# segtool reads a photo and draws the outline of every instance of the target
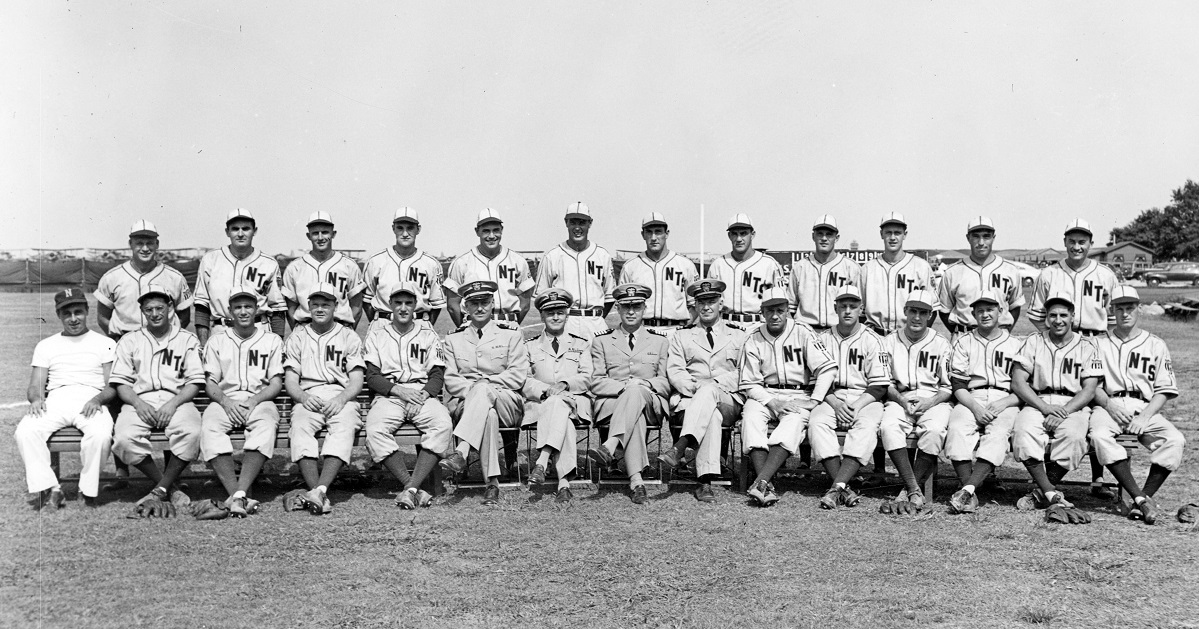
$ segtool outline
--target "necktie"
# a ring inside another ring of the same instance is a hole
[[[706,334],[707,340],[710,346],[710,348],[714,348],[714,339],[711,328],[707,328]]]
[[[480,338],[481,339],[483,335],[483,330],[480,328],[476,328],[477,334],[479,339]]]
[[[558,353],[559,349],[559,342],[557,338],[558,337],[554,337],[551,342],[551,346],[555,354]]]
[[[634,348],[634,334],[630,332],[628,339],[629,350],[633,350]]]

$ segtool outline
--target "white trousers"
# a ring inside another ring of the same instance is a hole
[[[73,426],[83,433],[80,446],[81,469],[79,481],[79,491],[90,498],[98,495],[100,470],[109,453],[114,423],[106,407],[101,407],[98,412],[90,417],[84,417],[80,412],[84,404],[98,393],[96,389],[83,386],[68,386],[51,391],[46,398],[46,411],[40,416],[26,415],[18,424],[14,437],[25,466],[27,486],[30,493],[39,492],[57,485],[58,481],[51,467],[51,456],[47,443],[52,434],[62,428]]]

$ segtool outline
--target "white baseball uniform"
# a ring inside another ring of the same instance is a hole
[[[1001,328],[996,339],[987,340],[974,331],[962,335],[954,344],[949,366],[951,382],[956,386],[965,387],[973,398],[984,407],[991,403],[1011,395],[1011,368],[1023,342]],[[943,454],[953,461],[973,461],[976,457],[999,467],[1009,451],[1011,435],[1019,409],[1018,405],[1006,408],[990,423],[980,426],[970,410],[965,404],[956,404],[951,413]]]
[[[603,307],[614,300],[610,292],[615,288],[612,257],[607,250],[591,241],[585,251],[576,251],[566,243],[560,244],[545,253],[540,261],[535,291],[536,295],[551,287],[563,288],[575,297],[575,304],[571,307],[567,330],[590,339],[609,328],[604,320]]]
[[[349,300],[366,289],[362,271],[354,260],[338,252],[333,252],[329,259],[323,262],[317,260],[309,253],[292,261],[283,272],[282,286],[281,290],[284,297],[297,305],[294,315],[297,324],[312,321],[308,308],[308,295],[319,283],[329,283],[338,290],[337,303],[334,316],[336,320],[346,325],[353,326],[355,322]]]
[[[299,377],[300,388],[307,393],[328,400],[342,394],[349,382],[350,373],[356,369],[365,372],[361,339],[347,327],[335,324],[324,334],[317,333],[309,323],[295,329],[284,342],[284,369],[294,371]],[[352,400],[345,404],[341,411],[332,417],[310,411],[297,401],[292,410],[289,438],[292,462],[307,458],[334,456],[349,464],[357,429],[362,425],[358,401]],[[328,427],[323,446],[319,446],[315,435],[320,429]]]
[[[776,337],[769,333],[766,325],[759,325],[745,343],[739,358],[739,389],[747,397],[742,412],[742,430],[743,452],[747,454],[754,449],[765,449],[778,444],[794,455],[804,438],[810,415],[810,411],[776,414],[767,405],[777,399],[787,402],[794,400],[808,400],[816,378],[822,372],[836,368],[836,362],[816,333],[807,326],[787,320],[783,331]],[[778,424],[767,437],[768,426],[772,421]]]
[[[1045,301],[1054,295],[1065,295],[1070,297],[1075,306],[1075,313],[1073,329],[1089,335],[1104,334],[1113,321],[1108,311],[1112,292],[1119,283],[1113,271],[1106,266],[1094,260],[1088,260],[1085,266],[1077,272],[1070,268],[1064,259],[1055,264],[1042,269],[1034,285],[1032,303],[1028,311],[1029,321],[1042,322],[1046,319]]]
[[[410,256],[402,258],[397,254],[394,247],[389,247],[369,258],[364,268],[365,291],[364,300],[371,305],[375,312],[375,320],[371,322],[371,329],[388,325],[391,315],[391,308],[388,302],[390,295],[381,294],[403,282],[415,282],[420,290],[415,311],[417,318],[427,319],[430,311],[444,308],[447,303],[442,286],[444,281],[442,264],[433,257],[418,249]]]
[[[976,325],[971,305],[982,293],[984,289],[992,290],[1003,296],[1006,303],[1000,305],[999,326],[1011,326],[1015,324],[1009,309],[1021,307],[1025,304],[1022,281],[1019,269],[1000,256],[995,255],[989,262],[981,266],[976,264],[968,257],[946,268],[937,292],[941,312],[947,312],[950,323],[962,329],[950,329],[955,335]]]
[[[97,302],[114,310],[107,333],[116,337],[141,328],[143,324],[138,298],[151,285],[164,290],[174,299],[176,311],[185,311],[192,307],[193,296],[184,276],[172,267],[159,263],[150,272],[140,273],[133,267],[132,262],[126,262],[108,270],[101,278],[94,293]]]
[[[258,327],[250,338],[241,338],[232,327],[226,327],[223,331],[211,336],[204,350],[204,364],[207,378],[216,383],[224,395],[238,403],[255,395],[268,385],[271,379],[283,376],[283,341],[275,333]],[[269,459],[273,455],[280,412],[272,399],[258,403],[242,423],[231,418],[220,404],[211,402],[202,414],[201,455],[206,462],[220,455],[234,453],[228,432],[234,428],[245,428],[243,451],[257,451]]]
[[[850,405],[861,396],[868,387],[887,386],[890,382],[889,356],[883,351],[881,339],[864,325],[858,324],[848,336],[842,336],[835,326],[821,333],[819,338],[836,362],[837,374],[831,393]],[[831,457],[842,456],[854,458],[864,465],[869,461],[877,444],[879,427],[884,406],[875,400],[858,411],[852,426],[848,429],[843,445],[838,444],[836,412],[830,404],[821,404],[812,410],[809,421],[808,436],[815,460],[821,461]]]
[[[820,265],[812,255],[800,259],[792,265],[790,287],[797,305],[795,316],[796,321],[823,330],[836,325],[838,320],[835,308],[835,298],[841,287],[849,284],[858,285],[861,279],[861,266],[839,252],[834,252],[826,263]]]
[[[1083,387],[1083,380],[1087,378],[1099,378],[1103,376],[1102,365],[1090,340],[1076,333],[1064,346],[1058,347],[1043,333],[1029,336],[1014,359],[1030,376],[1029,382],[1034,392],[1049,404],[1066,405]],[[1046,417],[1033,406],[1024,406],[1017,415],[1012,441],[1013,454],[1017,461],[1044,460],[1047,445],[1050,445],[1049,458],[1067,470],[1075,469],[1087,452],[1087,435],[1091,412],[1088,406],[1072,413],[1055,428],[1051,440],[1045,426]]]
[[[375,461],[382,461],[398,450],[394,435],[405,423],[411,423],[422,435],[420,446],[439,456],[451,449],[452,422],[449,412],[440,400],[441,384],[435,383],[435,391],[429,388],[429,372],[446,366],[444,347],[438,335],[428,326],[415,325],[406,333],[401,334],[394,325],[390,324],[370,331],[365,342],[364,358],[370,372],[373,365],[392,385],[418,392],[424,389],[430,396],[414,414],[398,397],[376,394],[366,419],[366,435],[368,448]]]
[[[458,293],[462,285],[472,281],[486,280],[495,282],[500,288],[493,295],[493,309],[506,313],[520,314],[520,296],[535,287],[527,260],[520,254],[506,247],[502,247],[497,257],[489,259],[480,253],[476,247],[456,257],[451,264],[443,284],[444,289]]]
[[[210,251],[203,256],[199,266],[194,300],[195,305],[207,308],[212,316],[211,326],[225,325],[231,317],[228,305],[228,299],[234,287],[239,285],[255,287],[258,293],[257,314],[261,322],[272,313],[286,312],[286,305],[280,287],[280,270],[275,259],[256,250],[246,258],[239,260],[231,252],[227,245],[219,249]]]
[[[698,272],[694,263],[684,256],[671,251],[657,261],[650,260],[644,252],[625,262],[621,270],[618,285],[631,284],[639,284],[650,288],[652,292],[646,303],[645,318],[653,322],[656,328],[671,324],[658,322],[663,319],[672,320],[673,325],[683,325],[691,319],[687,307],[686,286],[698,279]]]
[[[901,257],[895,264],[888,263],[881,255],[865,263],[861,271],[861,286],[863,297],[863,310],[867,322],[888,332],[901,329],[906,323],[905,306],[908,295],[916,289],[932,289],[932,269],[926,260],[904,251]]]
[[[949,363],[953,352],[948,340],[928,327],[920,340],[911,341],[903,329],[897,329],[882,339],[883,351],[889,355],[892,384],[908,402],[914,404],[942,393],[950,393]],[[917,418],[910,416],[898,402],[886,401],[880,426],[880,436],[884,450],[889,452],[906,447],[908,435],[914,431],[917,439],[917,447],[920,451],[934,455],[940,454],[945,441],[952,405],[947,402],[936,404]]]
[[[707,270],[706,278],[722,280],[725,284],[722,302],[724,307],[737,316],[733,320],[759,321],[763,296],[768,289],[775,286],[788,288],[782,268],[774,258],[754,249],[744,260],[738,262],[728,253],[712,261]],[[794,291],[791,290],[787,300],[794,305]]]

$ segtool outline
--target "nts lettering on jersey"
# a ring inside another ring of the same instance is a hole
[[[256,286],[261,293],[270,283],[267,274],[261,272],[255,267],[250,266],[245,269],[244,280]]]
[[[829,273],[827,280],[827,285],[833,287],[842,287],[850,282],[849,278],[835,273]]]
[[[1063,358],[1060,372],[1064,375],[1072,376],[1075,378],[1080,378],[1082,365],[1071,358]]]
[[[751,272],[747,271],[742,274],[741,283],[743,287],[748,288],[760,296],[766,290],[773,287],[773,282],[768,282],[763,278],[757,276]]]
[[[607,267],[606,265],[598,265],[592,261],[587,261],[587,274],[594,277],[602,283],[606,277]]]
[[[991,274],[990,279],[990,288],[1001,290],[1003,294],[1010,294],[1012,287],[1012,283],[1010,278],[996,274]]]
[[[343,351],[331,345],[325,347],[325,361],[339,365],[343,371],[346,371],[346,357]]]
[[[344,296],[347,289],[348,279],[333,271],[328,271],[324,281],[333,285],[337,288],[340,293]]]
[[[497,270],[499,279],[506,280],[515,281],[518,272],[517,267],[505,265],[497,266]]]
[[[924,369],[937,369],[940,363],[940,355],[930,353],[926,351],[921,351],[918,355],[918,367]]]
[[[423,363],[427,360],[429,352],[428,349],[419,346],[415,344],[410,344],[408,353],[410,359],[418,362]]]
[[[1153,356],[1143,356],[1138,352],[1130,352],[1127,368],[1131,369],[1135,369],[1147,375],[1150,379],[1154,379],[1156,375],[1156,366],[1153,362]]]
[[[683,288],[685,284],[686,280],[683,273],[679,270],[671,267],[666,267],[664,276],[666,282],[674,282],[678,287]]]
[[[413,266],[408,269],[406,281],[414,282],[423,290],[428,289],[430,285],[430,279],[427,273]]]
[[[182,365],[183,359],[183,355],[176,355],[173,350],[167,349],[162,352],[160,363],[164,366],[177,372],[180,378],[183,376],[183,370]]]
[[[992,362],[992,366],[1000,370],[1004,373],[1010,374],[1013,360],[1006,357],[1003,352],[997,351],[993,353]]]
[[[1090,297],[1097,303],[1101,304],[1105,302],[1105,294],[1106,292],[1102,286],[1096,284],[1090,280],[1085,280],[1083,284],[1083,297]]]
[[[859,371],[864,371],[864,355],[860,354],[856,348],[851,348],[848,353],[847,358],[847,364],[856,366]]]
[[[895,288],[911,293],[917,286],[915,279],[909,279],[907,275],[902,273],[896,275]]]
[[[265,352],[261,352],[257,350],[252,350],[248,353],[247,360],[247,365],[250,367],[265,367],[267,359],[267,355]]]
[[[799,363],[802,355],[802,349],[789,345],[784,345],[783,348],[784,362],[793,363]]]

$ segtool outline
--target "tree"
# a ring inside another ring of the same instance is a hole
[[[1133,241],[1154,249],[1156,257],[1161,260],[1182,259],[1199,259],[1199,184],[1188,179],[1183,187],[1173,191],[1171,204],[1162,209],[1152,208],[1144,211],[1127,225],[1111,230],[1112,242]]]

